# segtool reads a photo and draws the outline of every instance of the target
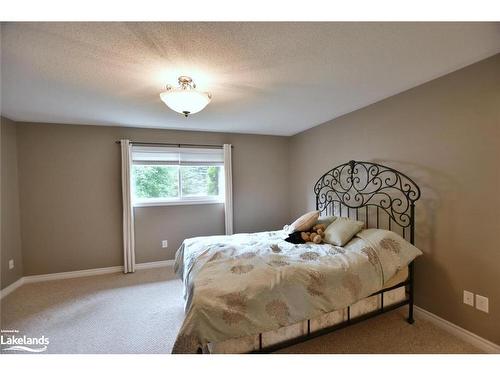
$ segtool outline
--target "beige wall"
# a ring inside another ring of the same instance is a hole
[[[16,128],[13,122],[5,118],[1,118],[1,194],[1,239],[0,243],[1,263],[1,288],[8,286],[23,276],[23,268],[21,246],[21,237],[19,207],[17,154],[16,137]],[[8,263],[10,259],[14,260],[14,268],[9,270]]]
[[[377,161],[397,168],[415,179],[422,189],[423,195],[417,206],[417,244],[426,254],[416,262],[416,304],[500,345],[500,247],[499,243],[500,181],[500,54],[486,60],[294,136],[290,143],[290,199],[292,217],[314,207],[313,185],[322,174],[337,165],[352,159]],[[490,313],[486,314],[462,303],[462,293],[464,289],[489,297]]]
[[[163,260],[167,257],[170,259],[174,257],[175,252],[184,239],[190,237],[211,235],[224,234],[225,230],[224,225],[224,204],[203,204],[201,205],[161,207],[151,207],[135,208],[135,215],[136,251],[136,262],[140,263]],[[159,249],[159,244],[164,239],[168,239],[168,249]]]
[[[93,126],[18,123],[19,174],[24,266],[25,275],[41,274],[122,265],[122,232],[120,150],[115,141],[121,138],[144,141],[216,144],[233,143],[234,229],[238,232],[277,229],[283,226],[288,219],[287,170],[287,138],[281,137],[233,134],[192,132]],[[136,256],[138,263],[171,259],[184,238],[200,235],[222,234],[224,230],[223,205],[209,205],[136,208]],[[169,249],[161,249],[160,242],[164,239],[169,240]]]

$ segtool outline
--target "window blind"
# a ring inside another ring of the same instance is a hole
[[[213,148],[200,148],[164,147],[155,147],[133,146],[132,149],[132,160],[134,164],[151,165],[224,165],[224,154],[223,149]]]

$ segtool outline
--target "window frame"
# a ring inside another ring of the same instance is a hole
[[[187,205],[210,204],[223,204],[225,201],[225,181],[224,164],[216,163],[212,164],[207,162],[206,164],[192,165],[193,166],[216,166],[221,168],[219,174],[219,182],[221,185],[222,193],[217,196],[192,196],[182,197],[182,182],[181,169],[183,165],[178,164],[178,184],[179,198],[142,198],[138,200],[135,198],[134,187],[132,185],[132,207],[144,207],[167,206]],[[132,163],[132,166],[139,165],[157,165],[159,164],[136,163]]]

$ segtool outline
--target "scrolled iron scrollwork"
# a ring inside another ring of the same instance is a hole
[[[318,180],[314,187],[317,209],[324,212],[329,206],[337,202],[349,208],[357,209],[362,207],[375,206],[385,211],[394,222],[404,228],[413,225],[412,208],[420,196],[420,190],[417,184],[407,176],[393,168],[370,162],[353,161],[337,166],[326,173]]]

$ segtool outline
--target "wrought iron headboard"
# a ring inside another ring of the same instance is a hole
[[[316,183],[314,189],[316,197],[316,209],[323,214],[351,217],[352,212],[357,220],[364,220],[366,226],[380,228],[382,224],[380,214],[385,212],[388,230],[393,230],[394,224],[401,228],[404,239],[409,228],[409,241],[414,244],[415,210],[415,202],[420,198],[420,190],[417,184],[407,176],[392,168],[375,163],[351,160],[347,163],[338,166],[325,173]]]

